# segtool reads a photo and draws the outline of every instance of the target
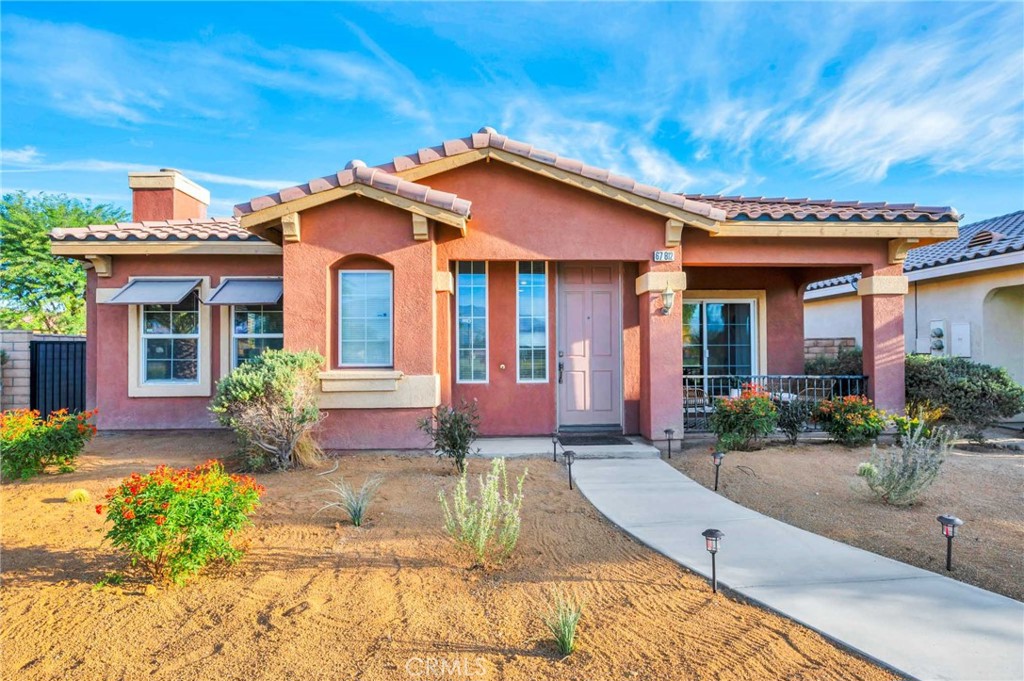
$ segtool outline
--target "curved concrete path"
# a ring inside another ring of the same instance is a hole
[[[924,680],[1024,680],[1024,603],[816,535],[749,510],[699,485],[661,460],[604,460],[579,461],[573,466],[574,479],[585,497],[615,524],[646,545],[699,574],[710,576],[710,559],[700,532],[714,526],[725,533],[718,556],[719,583],[906,675]],[[944,542],[936,529],[936,552],[944,552]]]

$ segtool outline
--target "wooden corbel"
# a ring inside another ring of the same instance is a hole
[[[685,224],[681,221],[673,219],[668,219],[666,222],[665,233],[665,246],[668,248],[673,248],[680,245],[681,241],[682,231]]]
[[[412,219],[413,239],[419,241],[424,241],[429,239],[428,221],[426,217],[415,213],[412,214]]]
[[[89,261],[96,271],[98,277],[108,278],[112,276],[112,258],[108,255],[86,255],[85,259]]]
[[[282,238],[285,243],[292,243],[301,241],[301,235],[300,218],[299,213],[290,213],[281,217],[281,224]]]
[[[908,250],[914,247],[920,242],[920,238],[899,238],[889,240],[888,245],[888,261],[890,265],[900,264],[905,262]]]

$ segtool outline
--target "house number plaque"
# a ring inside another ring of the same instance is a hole
[[[671,262],[675,260],[675,252],[672,250],[655,250],[653,256],[654,254],[653,260],[656,262]]]

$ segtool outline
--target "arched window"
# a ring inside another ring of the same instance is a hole
[[[393,271],[387,263],[368,256],[348,257],[335,265],[337,280],[337,366],[350,368],[365,367],[393,367],[393,285]]]

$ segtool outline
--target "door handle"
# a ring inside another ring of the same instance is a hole
[[[563,378],[564,362],[560,361],[558,363],[558,383],[561,384],[563,383]]]

